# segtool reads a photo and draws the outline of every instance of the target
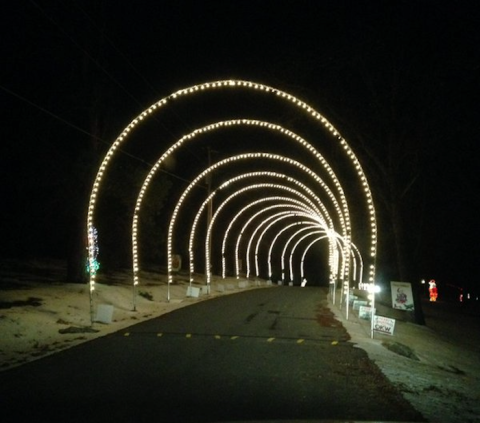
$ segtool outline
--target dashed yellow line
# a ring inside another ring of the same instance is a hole
[[[301,344],[305,343],[306,339],[302,338],[300,338],[296,340],[296,344],[300,345]],[[275,337],[271,337],[266,339],[266,342],[271,343],[275,341],[276,339]],[[235,340],[240,338],[240,336],[236,335],[229,336],[230,341],[231,340]],[[189,339],[193,337],[193,333],[185,333],[185,338]],[[338,339],[330,342],[332,346],[337,346],[339,343]],[[218,340],[222,339],[222,335],[221,335],[215,334],[217,335],[213,335],[214,339],[218,339]],[[123,336],[126,337],[130,337],[131,333],[129,332],[124,332]],[[160,332],[155,335],[159,338],[163,337],[164,333]],[[228,338],[228,336],[225,337]]]

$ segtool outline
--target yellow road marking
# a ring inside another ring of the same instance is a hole
[[[219,335],[215,335],[215,339],[221,339],[221,336]]]
[[[188,333],[187,335],[186,333],[186,338],[191,338],[192,336],[192,334]]]
[[[268,337],[267,342],[272,342],[276,339],[273,337],[269,338]]]
[[[125,335],[123,336],[127,337],[131,334],[128,332],[127,332],[123,334]]]
[[[229,339],[234,340],[239,338],[239,336],[238,336],[231,336],[231,338]]]
[[[334,341],[330,344],[333,345],[337,345],[338,343],[338,341]]]
[[[157,337],[162,337],[163,333],[157,333]]]
[[[304,342],[306,340],[302,339],[298,339],[297,342],[297,344],[300,344]]]

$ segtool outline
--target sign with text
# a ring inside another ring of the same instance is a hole
[[[372,313],[372,309],[370,306],[366,306],[362,305],[359,308],[359,317],[363,319],[370,320],[371,318]]]
[[[405,310],[414,310],[413,296],[411,283],[405,282],[401,282],[391,281],[390,284],[391,284],[392,306],[394,309]]]
[[[374,318],[374,331],[379,332],[384,334],[393,335],[395,324],[395,319],[393,319],[382,316],[375,315]]]

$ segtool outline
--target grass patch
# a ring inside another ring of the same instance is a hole
[[[148,292],[144,291],[140,291],[139,294],[142,297],[150,301],[153,301],[153,295]]]
[[[418,357],[416,355],[413,349],[403,344],[396,342],[388,341],[384,341],[383,340],[382,345],[389,350],[399,355],[418,361],[420,361]]]
[[[6,301],[4,301],[0,302],[0,309],[7,309],[15,307],[30,306],[37,307],[42,305],[42,298],[30,297],[26,300]]]

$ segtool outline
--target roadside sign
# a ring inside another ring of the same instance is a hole
[[[359,310],[359,318],[370,320],[372,315],[372,307],[368,306],[360,305]]]
[[[395,323],[395,319],[393,319],[382,316],[375,315],[374,318],[374,331],[390,335],[393,335]]]
[[[391,281],[392,306],[394,309],[412,311],[414,310],[414,304],[413,300],[412,287],[410,283],[406,282],[401,282]]]

